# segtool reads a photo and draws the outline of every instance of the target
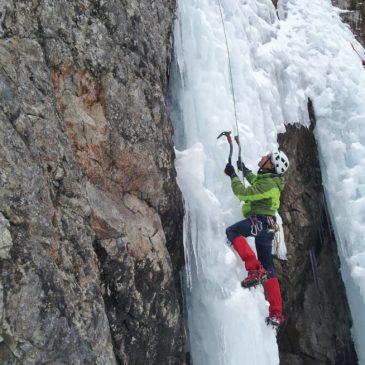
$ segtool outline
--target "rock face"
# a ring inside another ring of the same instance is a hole
[[[278,335],[281,365],[318,364],[357,364],[357,358],[350,332],[351,318],[344,286],[339,270],[339,263],[336,244],[327,212],[324,198],[316,144],[313,134],[314,122],[313,111],[310,107],[312,118],[312,127],[308,129],[302,126],[288,125],[286,133],[279,135],[279,142],[282,148],[290,157],[291,167],[286,179],[286,188],[282,196],[281,216],[283,220],[288,253],[286,262],[275,261],[282,285],[285,313],[287,320],[285,325]]]
[[[181,305],[178,272],[182,263],[182,200],[175,181],[172,129],[165,102],[171,47],[170,40],[175,1],[93,0],[34,0],[30,1],[2,0],[0,6],[0,318],[0,364],[183,364],[184,327],[181,317]]]
[[[342,9],[347,11],[340,15],[344,21],[349,24],[355,35],[360,43],[365,47],[365,21],[364,23],[365,15],[365,3],[361,0],[332,0],[332,4]]]

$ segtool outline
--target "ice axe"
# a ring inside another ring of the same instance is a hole
[[[233,149],[233,145],[231,135],[231,131],[225,131],[221,133],[220,133],[218,137],[216,138],[218,139],[223,136],[226,136],[228,142],[230,146],[230,150],[228,160],[229,164],[231,164],[232,158]]]
[[[237,144],[239,149],[238,156],[238,164],[240,168],[238,169],[241,170],[242,161],[241,156],[241,147],[239,137],[237,134],[235,137],[234,135],[234,138]]]
[[[239,138],[239,135],[235,135],[234,138],[237,144],[239,149],[238,156],[237,166],[238,170],[242,171],[243,177],[243,183],[245,186],[244,179],[245,175],[243,170],[242,167],[241,150],[241,146]]]

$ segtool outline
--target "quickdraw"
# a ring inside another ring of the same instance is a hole
[[[254,237],[255,236],[260,232],[262,231],[263,227],[262,223],[258,218],[257,216],[253,215],[248,217],[251,223],[251,233]]]
[[[278,224],[276,222],[271,216],[267,216],[268,232],[269,233],[274,233],[274,234],[280,230],[280,228]]]

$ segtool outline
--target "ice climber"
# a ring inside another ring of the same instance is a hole
[[[257,175],[253,174],[243,163],[236,162],[238,169],[242,171],[245,177],[251,186],[245,187],[238,177],[232,164],[228,163],[224,171],[231,179],[232,192],[244,203],[243,208],[243,214],[246,219],[240,221],[225,229],[228,239],[244,262],[248,275],[242,282],[242,287],[249,288],[263,283],[266,298],[269,303],[269,315],[266,319],[266,323],[279,327],[284,321],[282,310],[282,300],[279,283],[274,270],[272,254],[272,244],[275,232],[276,218],[276,212],[280,204],[280,196],[284,186],[284,179],[283,175],[289,167],[289,160],[283,151],[276,151],[261,158],[258,164],[259,168]],[[257,256],[246,241],[247,236],[254,236]]]

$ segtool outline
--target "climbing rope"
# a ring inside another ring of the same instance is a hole
[[[360,58],[362,59],[362,56],[360,54],[356,49],[352,43],[350,43],[353,49]]]
[[[234,108],[235,124],[236,122],[237,137],[236,142],[237,140],[239,141],[238,118],[237,116],[236,99],[234,90],[232,73],[231,60],[227,37],[226,30],[224,22],[222,6],[221,4],[221,0],[217,0],[218,5],[222,24],[224,33],[226,48],[227,49],[228,63],[230,82],[230,86],[233,102]]]
[[[350,43],[353,49],[359,57],[361,59],[363,67],[364,65],[365,67],[365,60],[355,48],[353,44],[351,43]]]

